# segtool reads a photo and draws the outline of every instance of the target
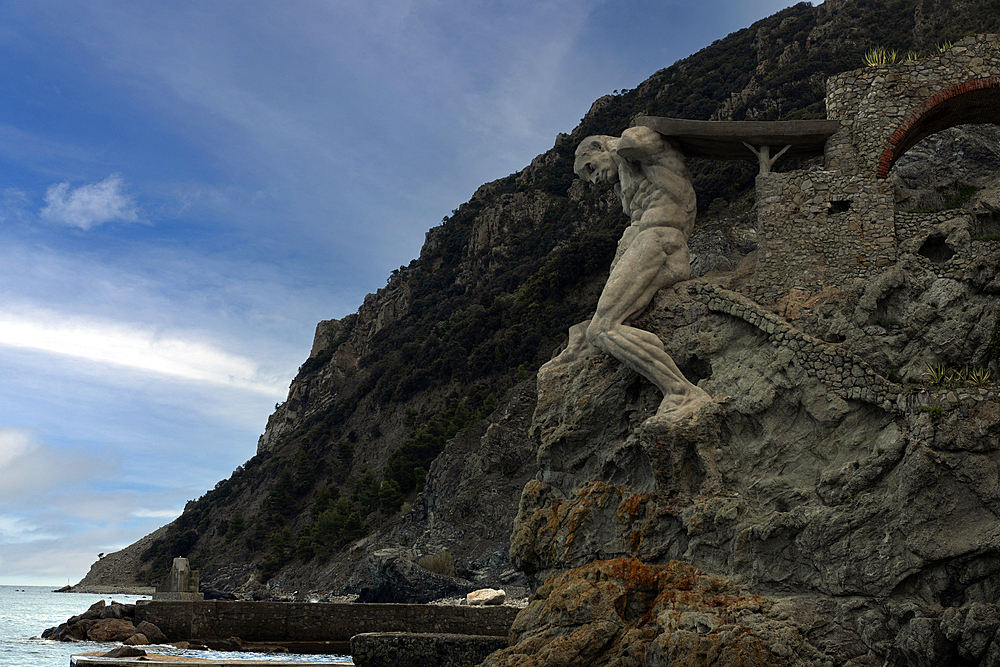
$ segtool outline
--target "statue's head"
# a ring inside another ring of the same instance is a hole
[[[581,178],[591,183],[606,184],[612,184],[619,181],[618,164],[613,152],[617,146],[618,138],[604,135],[592,135],[582,141],[575,153],[574,172]]]

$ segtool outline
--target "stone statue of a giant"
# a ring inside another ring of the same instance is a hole
[[[571,327],[568,348],[549,364],[562,364],[603,351],[617,359],[655,384],[664,395],[654,420],[674,421],[713,400],[707,393],[687,380],[677,367],[656,335],[626,324],[647,307],[657,291],[690,277],[690,255],[687,242],[693,230],[696,211],[696,197],[683,155],[674,143],[648,127],[636,126],[625,131],[620,138],[600,135],[587,137],[577,149],[574,170],[578,176],[592,183],[613,184],[632,223],[624,232],[593,319]]]

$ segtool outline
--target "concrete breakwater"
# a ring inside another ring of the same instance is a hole
[[[206,640],[215,641],[236,637],[246,642],[297,642],[348,641],[356,634],[395,632],[502,636],[506,637],[519,609],[508,606],[477,607],[467,606],[392,604],[250,602],[213,600],[209,601],[140,601],[135,608],[136,623],[146,621],[155,625],[172,641]]]

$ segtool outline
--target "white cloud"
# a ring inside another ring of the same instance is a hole
[[[244,389],[281,398],[286,390],[281,379],[262,377],[259,365],[250,359],[225,352],[211,344],[178,336],[162,335],[153,330],[130,324],[83,318],[73,318],[43,311],[18,313],[0,311],[0,345],[37,350],[169,376],[184,380],[203,382]]]
[[[183,511],[183,508],[176,508],[172,509],[159,510],[143,509],[138,509],[131,512],[131,516],[138,518],[147,518],[162,519],[167,521],[171,521],[180,516]]]
[[[111,222],[135,223],[139,220],[137,208],[132,198],[124,193],[124,181],[120,174],[113,174],[99,182],[80,186],[73,190],[67,182],[49,186],[45,195],[46,206],[41,209],[40,214],[44,219],[88,230],[96,226]]]
[[[20,544],[33,542],[39,540],[46,540],[55,539],[54,535],[46,533],[38,527],[27,521],[18,517],[0,515],[0,543],[7,544]]]
[[[39,440],[33,430],[19,428],[0,428],[0,469],[3,473],[0,477],[0,504],[7,501],[20,502],[26,497],[38,498],[42,492],[64,486],[71,481],[83,478],[108,465],[106,461],[99,464],[100,453],[80,450],[58,450]],[[0,541],[31,533],[26,525],[0,516]]]
[[[30,452],[37,447],[33,437],[29,431],[22,429],[5,429],[0,432],[0,468],[9,470],[14,460],[19,458]]]

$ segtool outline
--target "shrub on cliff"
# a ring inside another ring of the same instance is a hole
[[[418,559],[417,564],[424,569],[440,574],[451,577],[455,576],[455,570],[453,560],[451,554],[446,551],[433,556],[425,556]]]

